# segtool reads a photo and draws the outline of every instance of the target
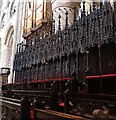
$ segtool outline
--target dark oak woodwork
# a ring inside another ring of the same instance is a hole
[[[26,41],[26,44],[22,43],[18,43],[14,63],[13,70],[15,74],[15,83],[9,84],[3,84],[2,87],[3,93],[0,94],[3,96],[20,99],[24,94],[31,103],[30,107],[31,111],[31,116],[39,119],[51,120],[70,119],[68,120],[78,119],[78,115],[90,119],[94,117],[93,114],[94,110],[102,110],[106,109],[110,112],[105,116],[108,120],[115,120],[116,116],[116,52],[116,2],[114,2],[114,9],[109,2],[105,2],[104,5],[100,2],[100,8],[96,8],[95,2],[93,2],[93,6],[90,9],[90,14],[86,14],[85,7],[85,2],[83,2],[83,9],[80,16],[77,20],[76,12],[76,8],[74,6],[74,13],[73,22],[71,26],[69,26],[68,21],[68,12],[66,11],[65,22],[65,26],[63,30],[61,30],[61,17],[59,14],[58,21],[58,31],[55,32],[55,21],[53,20],[52,30],[52,34],[48,35],[44,34],[46,27],[39,29],[32,29],[32,33],[28,36],[25,37]],[[24,105],[25,107],[26,101]],[[26,110],[26,108],[23,109]]]

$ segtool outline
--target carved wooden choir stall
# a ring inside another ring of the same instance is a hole
[[[64,119],[69,120],[88,120],[93,119],[116,120],[116,2],[114,2],[114,7],[111,6],[110,2],[105,2],[103,6],[102,1],[99,8],[96,7],[96,3],[94,2],[90,9],[90,13],[85,12],[85,2],[83,2],[83,10],[81,11],[81,15],[77,20],[76,7],[74,7],[74,11],[73,24],[69,26],[68,21],[68,13],[66,10],[65,19],[65,28],[61,31],[61,15],[59,15],[58,27],[58,31],[55,33],[55,21],[44,16],[41,20],[41,24],[36,24],[35,26],[32,19],[32,27],[29,32],[25,32],[23,35],[27,43],[22,42],[17,45],[17,50],[15,56],[13,70],[15,74],[15,83],[7,84],[2,84],[2,92],[0,100],[2,103],[3,108],[2,111],[3,118],[9,120],[36,120],[40,119],[45,120],[60,120]],[[25,25],[26,27],[26,20]]]

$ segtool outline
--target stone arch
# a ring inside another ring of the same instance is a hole
[[[7,33],[6,32],[6,37],[4,43],[5,48],[3,52],[2,53],[2,58],[0,59],[6,59],[1,61],[3,61],[3,66],[6,67],[10,68],[11,67],[11,63],[12,59],[11,61],[12,57],[13,43],[14,31],[14,27],[12,26],[10,26]]]
[[[14,28],[15,27],[11,26],[10,27],[8,30],[5,41],[4,45],[6,45],[12,47],[13,39],[14,32]]]
[[[59,25],[58,20],[59,22],[58,16],[61,15],[61,29],[64,29],[65,28],[65,24],[66,16],[65,18],[66,14],[66,11],[68,11],[68,22],[70,26],[73,22],[74,8],[75,5],[77,8],[77,13],[78,15],[78,10],[80,6],[80,2],[75,2],[71,0],[60,1],[56,0],[55,2],[54,0],[52,4],[53,8],[52,6],[53,14],[53,18],[55,21],[55,29],[57,32],[58,28],[58,23]]]
[[[8,68],[10,68],[10,73],[12,71],[12,67],[13,57],[13,51],[14,47],[13,49],[14,39],[14,27],[11,25],[10,24],[7,30],[3,44],[1,55],[1,67]],[[10,74],[8,77],[8,81],[11,79],[9,77],[12,75]]]

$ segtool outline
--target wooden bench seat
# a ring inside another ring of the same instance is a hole
[[[33,97],[44,97],[49,98],[50,96],[50,90],[12,90],[12,92],[13,92],[15,96],[22,96],[23,95]]]

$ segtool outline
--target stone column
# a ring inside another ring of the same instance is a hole
[[[72,0],[64,0],[66,1],[62,0],[63,1],[56,0],[53,4],[52,2],[53,15],[53,19],[54,19],[56,24],[55,25],[56,32],[58,29],[58,17],[60,13],[61,17],[61,29],[64,29],[65,25],[65,20],[66,16],[65,15],[66,11],[68,11],[68,22],[70,26],[73,22],[74,10],[73,9],[76,4],[77,9],[77,13],[78,15],[79,4],[81,3],[77,2],[72,2]]]
[[[1,58],[0,65],[1,63],[1,68],[10,68],[11,62],[10,58],[12,57],[10,57],[12,52],[12,47],[4,46],[2,46],[1,49]],[[1,81],[5,81],[6,84],[8,81],[7,82],[8,76],[1,76]]]

